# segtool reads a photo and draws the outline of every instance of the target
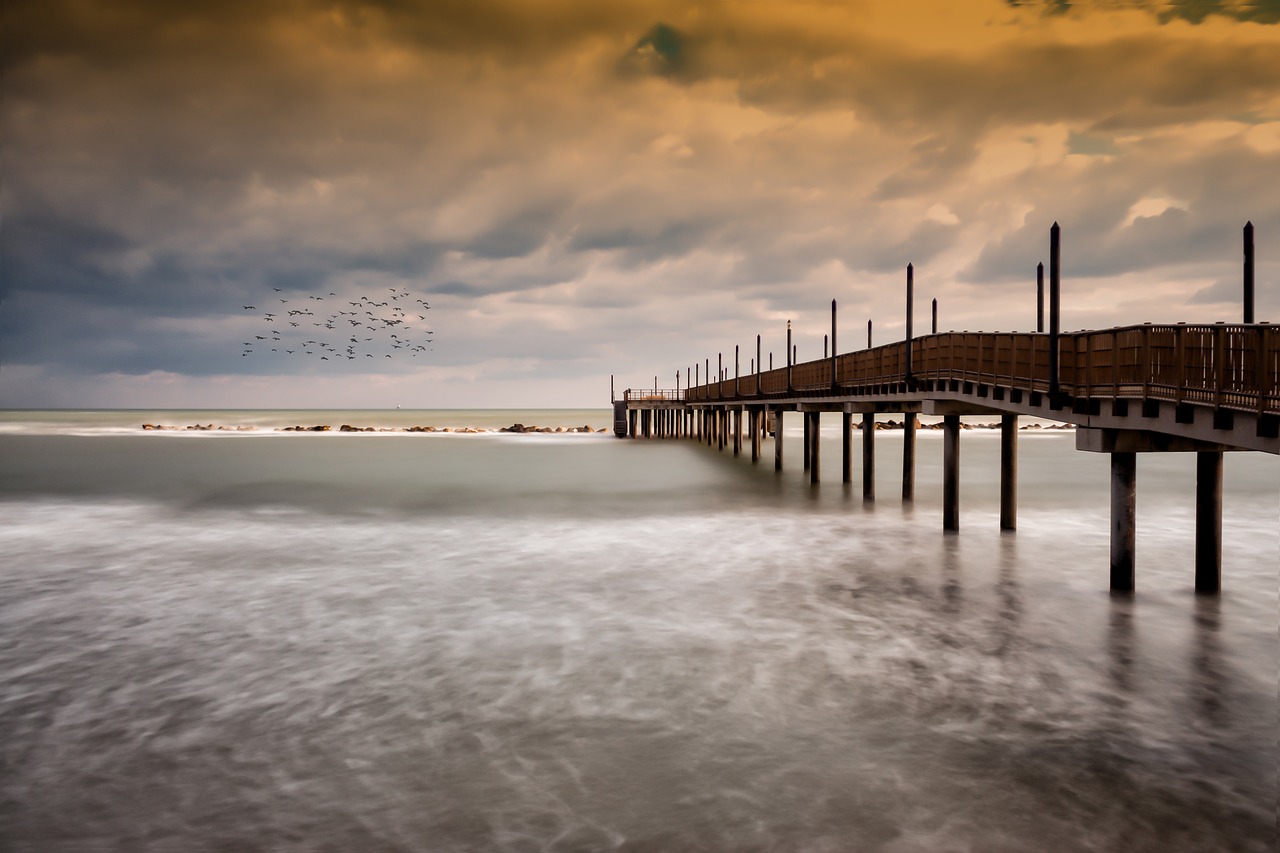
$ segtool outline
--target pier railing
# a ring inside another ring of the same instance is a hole
[[[678,389],[626,389],[623,393],[623,399],[628,402],[656,402],[679,401],[687,399],[685,391]]]
[[[1280,414],[1280,327],[1267,324],[1143,325],[1060,334],[1058,389],[1071,396],[1161,400],[1264,414]],[[905,341],[696,386],[685,391],[628,391],[628,400],[655,399],[701,402],[721,400],[747,401],[792,396],[899,393],[909,384],[924,381],[959,381],[1045,392],[1051,391],[1049,335],[1044,333],[950,332],[919,337],[911,342],[910,374]]]

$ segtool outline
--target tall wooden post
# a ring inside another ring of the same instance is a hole
[[[742,406],[735,406],[732,413],[732,424],[733,434],[732,438],[733,452],[734,457],[738,457],[741,453],[742,437]]]
[[[817,484],[820,480],[820,412],[815,411],[811,413],[805,413],[811,424],[809,429],[810,443],[810,484]]]
[[[1247,324],[1254,324],[1254,268],[1255,264],[1254,249],[1254,227],[1250,220],[1244,227],[1243,236],[1244,263],[1243,278],[1243,322]]]
[[[784,411],[780,406],[776,411],[774,417],[775,433],[774,431],[775,454],[775,470],[779,471],[783,470],[783,439]]]
[[[944,532],[959,532],[959,489],[960,421],[958,415],[944,415],[944,455],[943,522]]]
[[[753,408],[749,410],[749,428],[751,436],[751,460],[754,465],[760,461],[762,437],[760,423],[761,411],[757,408]]]
[[[1000,530],[1016,531],[1017,496],[1017,451],[1018,415],[1002,415],[1001,426]]]
[[[913,383],[912,375],[913,363],[912,343],[913,339],[913,312],[914,300],[913,293],[914,289],[913,266],[910,262],[907,267],[906,302],[906,338],[905,378],[909,389]]]
[[[740,397],[740,349],[739,345],[735,345],[734,360],[734,378],[735,376],[734,393],[734,397]]]
[[[847,411],[843,411],[841,418],[842,446],[842,483],[852,483],[852,414]]]
[[[1110,550],[1110,590],[1118,592],[1132,592],[1135,587],[1136,503],[1136,452],[1112,452],[1111,457],[1111,527]]]
[[[1037,333],[1044,333],[1044,265],[1041,261],[1037,266]]]
[[[1218,593],[1221,587],[1222,495],[1223,453],[1218,451],[1197,451],[1195,564],[1195,588],[1198,593]]]
[[[932,317],[931,330],[932,334],[937,334],[938,330],[938,301],[935,297],[932,301],[931,315]]]
[[[760,374],[764,373],[764,362],[760,360],[760,336],[755,336],[755,396],[760,397]]]
[[[723,452],[727,444],[727,434],[729,426],[729,414],[727,406],[722,406],[717,407],[717,416],[718,450]]]
[[[793,387],[792,366],[792,355],[793,351],[791,321],[787,321],[786,351],[787,365],[786,363],[787,375],[787,391],[791,392]]]
[[[875,499],[875,454],[874,449],[875,427],[875,417],[873,413],[864,413],[862,417],[862,465],[863,497],[867,502]]]
[[[830,335],[831,343],[830,368],[831,376],[831,385],[833,391],[838,387],[837,377],[837,349],[836,345],[837,323],[837,301],[833,299],[831,305],[831,331]]]
[[[872,320],[869,319],[867,322],[867,347],[868,349],[872,348],[872,339],[873,341],[872,333],[873,329]]]
[[[724,372],[723,355],[722,351],[718,356],[717,387],[717,399],[721,399],[723,396]]]
[[[908,502],[914,500],[914,485],[916,438],[916,415],[912,413],[905,413],[903,427],[903,456],[902,479],[902,500]]]
[[[1051,227],[1050,238],[1050,303],[1049,358],[1049,394],[1056,397],[1060,392],[1059,369],[1060,301],[1060,228],[1056,221]]]
[[[615,375],[611,374],[610,379],[610,385],[611,403],[615,402],[615,391],[614,376]]]

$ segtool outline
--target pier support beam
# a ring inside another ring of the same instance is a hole
[[[1111,457],[1111,527],[1110,550],[1110,589],[1115,592],[1132,592],[1135,587],[1136,501],[1136,452],[1112,452]]]
[[[628,412],[628,434],[631,439],[637,439],[637,425],[638,411],[634,409],[630,409]]]
[[[841,414],[842,448],[842,483],[852,483],[852,413],[847,411]]]
[[[774,414],[775,471],[783,471],[783,437],[784,411],[779,407]]]
[[[902,498],[904,502],[913,501],[914,497],[915,452],[916,448],[916,416],[913,412],[904,413],[903,432]]]
[[[741,406],[736,406],[732,412],[732,440],[733,456],[736,457],[740,456],[742,443],[742,416],[743,410]]]
[[[959,532],[959,485],[960,423],[958,415],[944,415],[944,444],[943,524],[944,532]]]
[[[749,410],[749,427],[751,439],[751,460],[754,465],[759,462],[761,454],[762,434],[760,423],[762,412],[757,408],[753,408]]]
[[[1219,593],[1221,585],[1222,501],[1223,454],[1219,452],[1197,452],[1195,568],[1195,589],[1197,593]]]
[[[1003,415],[1001,419],[1000,530],[1016,531],[1017,499],[1017,451],[1018,415]]]
[[[875,498],[875,455],[874,448],[875,426],[875,417],[873,413],[864,413],[862,417],[862,465],[863,499],[872,502]]]
[[[809,423],[809,446],[810,480],[811,484],[818,484],[820,480],[820,412],[815,411],[810,413],[806,411],[805,416]]]

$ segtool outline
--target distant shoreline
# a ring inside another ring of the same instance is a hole
[[[323,433],[330,432],[353,433],[403,433],[492,434],[498,433],[515,434],[593,434],[608,433],[608,428],[594,429],[588,425],[577,427],[543,427],[518,423],[498,428],[464,427],[442,427],[415,425],[406,427],[388,427],[356,426],[344,423],[337,427],[327,424],[306,426],[298,425],[279,427],[262,427],[251,425],[235,425],[195,424],[183,426],[145,423],[140,426],[143,431],[169,432],[286,432]]]

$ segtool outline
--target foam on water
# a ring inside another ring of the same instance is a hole
[[[0,650],[0,835],[18,849],[115,849],[610,850],[1265,850],[1274,845],[1277,486],[1267,465],[1227,469],[1226,593],[1200,600],[1189,593],[1182,472],[1144,466],[1161,490],[1146,500],[1137,598],[1107,596],[1105,488],[1068,439],[1024,443],[1022,530],[1001,537],[980,471],[988,451],[966,435],[968,496],[962,536],[942,537],[930,491],[906,510],[895,500],[867,506],[837,482],[812,490],[790,469],[781,477],[689,443],[265,442],[9,437],[0,444],[0,624],[6,625]]]

